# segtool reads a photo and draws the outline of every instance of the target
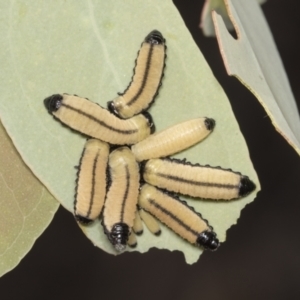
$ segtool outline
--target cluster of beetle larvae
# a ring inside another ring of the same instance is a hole
[[[166,225],[184,239],[191,243],[209,250],[217,250],[219,242],[213,229],[204,218],[184,201],[180,200],[177,193],[203,199],[230,200],[246,196],[255,189],[255,184],[246,176],[232,170],[190,163],[185,160],[171,159],[170,155],[177,153],[199,142],[212,132],[216,122],[210,118],[196,118],[180,123],[154,134],[154,126],[150,114],[145,112],[153,102],[161,85],[165,65],[166,51],[165,39],[159,31],[154,30],[147,35],[139,51],[132,79],[126,90],[112,101],[108,102],[108,109],[79,96],[64,94],[55,94],[43,100],[47,109],[57,120],[89,137],[85,145],[79,165],[74,210],[75,219],[82,224],[88,224],[101,216],[104,230],[109,240],[118,252],[124,250],[127,244],[133,247],[137,245],[135,234],[141,234],[143,230],[142,219],[152,233],[157,235],[161,232],[156,218]]]

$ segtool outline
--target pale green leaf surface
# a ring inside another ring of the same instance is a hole
[[[213,18],[220,50],[225,64],[226,69],[229,75],[236,76],[257,98],[266,111],[276,129],[300,155],[300,122],[299,115],[296,104],[277,49],[270,31],[260,7],[255,0],[226,0],[228,13],[237,33],[238,39],[234,39],[227,30],[221,16],[213,11]]]
[[[59,205],[58,203],[26,166],[13,145],[0,121],[0,192],[1,190],[0,204],[0,277],[15,267],[31,248],[35,241],[50,223]]]
[[[203,7],[201,14],[199,27],[202,29],[204,35],[210,37],[215,36],[215,30],[212,18],[212,11],[216,11],[219,15],[221,15],[225,24],[227,29],[229,30],[233,30],[233,25],[228,15],[226,7],[224,0],[206,0]],[[262,4],[266,2],[266,0],[255,0],[260,4]]]
[[[259,187],[258,179],[251,163],[245,142],[240,132],[227,98],[191,37],[172,1],[105,1],[55,1],[37,2],[32,0],[25,3],[17,1],[1,3],[1,10],[6,19],[2,21],[0,38],[4,46],[5,56],[1,58],[1,81],[4,87],[0,104],[0,109],[2,120],[26,163],[67,210],[72,211],[74,196],[76,171],[73,167],[78,164],[85,141],[84,137],[69,130],[51,117],[43,106],[43,99],[51,94],[65,92],[86,97],[105,106],[107,101],[112,99],[127,87],[131,77],[135,59],[141,43],[146,35],[153,29],[161,30],[167,40],[167,65],[162,87],[155,103],[150,110],[158,130],[187,119],[200,116],[208,116],[214,118],[217,124],[213,134],[200,144],[176,156],[195,162],[231,168],[249,176]],[[188,200],[213,226],[221,241],[225,240],[226,230],[235,223],[240,214],[240,210],[255,197],[255,192],[241,200],[228,203],[220,202],[193,200]],[[202,250],[186,243],[166,228],[159,238],[151,235],[147,230],[138,239],[138,246],[135,251],[145,252],[152,247],[181,250],[189,263],[197,261]],[[103,232],[100,221],[96,221],[92,226],[81,228],[95,245],[112,254],[116,254]]]

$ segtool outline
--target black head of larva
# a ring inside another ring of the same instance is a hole
[[[256,186],[247,176],[242,176],[240,181],[239,190],[239,195],[240,197],[244,197],[251,193],[251,192],[255,190]]]
[[[108,237],[110,241],[117,251],[123,251],[126,247],[127,242],[129,238],[130,232],[130,230],[127,224],[123,223],[115,223],[111,231],[108,235]]]
[[[150,44],[164,44],[165,42],[165,40],[160,32],[156,30],[151,31],[147,36],[146,35],[145,42],[146,42]]]
[[[216,251],[220,244],[219,241],[216,236],[216,235],[217,234],[212,231],[203,231],[198,237],[196,243],[200,246],[207,250]]]
[[[155,125],[152,117],[150,113],[146,112],[141,113],[143,114],[148,121],[148,124],[150,128],[150,132],[153,133],[155,132]]]
[[[60,108],[62,101],[63,98],[62,95],[58,94],[53,94],[55,95],[50,96],[45,99],[44,100],[44,104],[49,113],[55,112],[56,111]]]
[[[108,101],[107,103],[107,107],[109,111],[118,117],[121,118],[121,117],[118,112],[113,101]]]
[[[204,122],[205,126],[206,126],[207,130],[212,131],[214,128],[216,123],[214,119],[210,118],[206,118]]]
[[[76,221],[77,221],[83,225],[87,225],[93,222],[93,220],[83,217],[79,215],[75,215],[75,217]]]

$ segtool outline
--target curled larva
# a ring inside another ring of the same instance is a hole
[[[228,169],[223,169],[219,167],[203,166],[196,164],[194,165],[185,161],[181,161],[176,159],[152,159],[146,161],[143,167],[143,177],[145,181],[160,188],[166,189],[169,191],[193,197],[198,197],[203,199],[226,200],[236,199],[246,196],[255,189],[255,184],[246,176]]]
[[[117,98],[112,101],[108,102],[108,108],[117,115],[123,118],[128,118],[141,112],[149,107],[158,93],[158,90],[161,84],[165,65],[166,51],[165,40],[160,32],[155,30],[148,34],[141,46],[136,62],[133,78],[126,90],[122,93]]]
[[[103,222],[104,230],[110,241],[117,251],[121,251],[125,249],[128,239],[133,227],[137,205],[140,175],[139,172],[139,167],[131,151],[128,147],[121,147],[114,150],[109,156],[109,177],[110,183],[106,197],[103,213]]]
[[[194,145],[199,142],[205,138],[211,133],[215,126],[215,120],[208,118],[196,118],[177,124],[166,129],[160,132],[151,135],[137,144],[133,145],[131,149],[135,156],[137,161],[141,161],[146,160],[153,158],[157,158],[169,156],[176,153],[188,148]]]
[[[118,145],[133,144],[138,142],[150,135],[153,127],[153,123],[150,114],[140,114],[130,119],[126,120],[120,119],[108,111],[97,104],[92,102],[85,98],[82,98],[74,95],[62,94],[64,95],[54,94],[44,100],[45,105],[49,112],[60,121],[73,129],[91,137],[96,138],[109,143]]]
[[[88,224],[97,218],[101,213],[104,203],[106,191],[106,183],[107,185],[106,174],[109,151],[109,146],[107,143],[94,139],[90,139],[86,142],[80,161],[78,171],[76,192],[74,206],[74,214],[77,221],[84,224]]]
[[[216,250],[219,246],[219,242],[214,232],[205,219],[198,213],[185,202],[182,201],[176,197],[162,191],[150,185],[145,184],[140,191],[139,200],[139,206],[150,213],[184,239],[191,243],[209,250]]]

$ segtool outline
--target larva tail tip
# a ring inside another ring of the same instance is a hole
[[[213,251],[217,250],[220,245],[219,241],[216,236],[216,233],[212,231],[204,231],[198,236],[197,241],[196,241],[198,245],[204,248],[204,249]]]
[[[49,113],[51,113],[56,111],[60,108],[63,97],[62,95],[58,94],[54,94],[44,99],[44,104]]]
[[[162,34],[158,30],[154,30],[152,31],[146,36],[145,41],[146,42],[150,44],[157,44],[155,45],[163,44],[165,43],[165,39],[164,39]]]
[[[216,123],[214,119],[210,118],[206,118],[204,122],[207,129],[207,130],[212,131],[214,128]]]
[[[161,230],[157,230],[159,231],[154,232],[155,237],[156,236],[160,236],[161,234]]]
[[[127,245],[131,248],[136,248],[137,246],[137,242],[133,244],[129,244]]]
[[[143,234],[143,230],[139,230],[141,231],[134,231],[135,234],[139,236],[141,236]]]
[[[89,219],[79,215],[75,215],[75,217],[76,221],[83,225],[87,225],[93,222],[93,220]]]
[[[256,186],[247,176],[242,176],[240,182],[239,191],[239,195],[240,197],[244,197],[251,193],[251,192],[255,190]]]

